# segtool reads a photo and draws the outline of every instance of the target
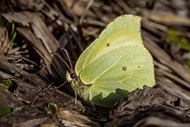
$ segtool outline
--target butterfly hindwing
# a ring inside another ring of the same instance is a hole
[[[119,100],[126,96],[121,96],[125,93],[120,91],[125,91],[126,95],[130,92],[131,92],[138,88],[142,88],[145,85],[150,86],[154,86],[155,83],[154,76],[153,61],[151,56],[146,49],[142,46],[136,46],[132,45],[130,46],[122,47],[117,49],[102,56],[98,59],[89,64],[86,68],[82,71],[81,76],[87,79],[91,78],[92,77],[97,77],[92,80],[92,85],[90,89],[87,92],[91,93],[91,97],[85,97],[89,100],[87,101],[92,101],[94,104],[103,105],[104,103],[108,105],[114,103],[113,99]],[[107,103],[108,100],[109,96],[113,95],[114,93],[115,97],[111,99],[112,103],[111,102]],[[97,97],[99,97],[99,99],[93,99]],[[107,101],[101,101],[105,99],[107,100]]]

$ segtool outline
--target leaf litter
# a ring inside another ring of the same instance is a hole
[[[190,34],[189,1],[185,0],[177,1],[172,0],[168,1],[161,0],[157,1],[151,0],[138,0],[134,2],[133,0],[122,0],[118,1],[114,0],[107,1],[95,0],[77,0],[45,1],[43,0],[35,1],[10,0],[9,2],[0,1],[1,20],[0,35],[0,79],[1,83],[0,88],[0,102],[0,109],[10,109],[4,115],[0,116],[0,126],[83,126],[132,126],[136,127],[145,126],[190,126],[189,110],[190,104],[190,71],[188,65],[190,51],[188,47],[190,40]],[[125,100],[118,104],[112,109],[108,109],[85,104],[80,98],[75,98],[74,94],[69,88],[67,83],[59,89],[55,86],[59,86],[65,82],[65,72],[67,68],[60,58],[54,54],[58,54],[68,63],[68,59],[61,49],[64,48],[68,51],[73,66],[80,54],[99,34],[110,21],[116,17],[123,14],[132,14],[142,16],[142,35],[144,44],[154,57],[155,72],[157,85],[154,89],[145,86],[143,90],[137,90],[131,93]],[[15,86],[10,90],[5,88],[5,80],[11,80]],[[47,110],[51,103],[55,109],[55,113]],[[14,32],[16,33],[14,38],[8,37]]]

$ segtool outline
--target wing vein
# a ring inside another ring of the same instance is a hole
[[[108,53],[116,49],[121,47],[121,45],[117,46],[114,46],[114,48],[111,47],[111,50],[107,52],[103,53],[100,55],[98,55],[98,58],[97,56],[94,58],[90,58],[93,59],[88,61],[91,61],[87,64],[89,64],[95,60],[102,56],[106,53]],[[123,46],[136,45],[143,45],[143,43],[139,43],[137,44],[133,42],[129,42],[122,45]],[[133,33],[131,33],[126,36],[127,37],[121,38],[124,40],[125,39],[126,41],[129,37],[130,39],[130,36],[134,36],[136,34],[140,34],[135,32]],[[118,40],[114,42],[115,43],[119,42],[119,40]],[[90,51],[89,55],[91,53]],[[99,54],[101,53],[97,53]],[[110,34],[110,36],[111,36],[111,35]],[[121,40],[121,39],[120,38],[120,40]],[[112,43],[112,44],[113,44],[114,43]],[[83,63],[84,65],[84,62]],[[83,68],[83,65],[82,66]]]
[[[119,56],[118,60],[115,61],[109,68],[105,69],[106,70],[102,72],[98,77],[93,80],[93,83],[95,81],[105,73],[111,68],[118,63],[118,61],[124,57],[126,53],[124,54],[120,57]]]

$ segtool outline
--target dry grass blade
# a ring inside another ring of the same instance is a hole
[[[190,70],[189,70],[181,64],[178,62],[174,60],[172,60],[172,58],[162,49],[154,42],[147,37],[145,35],[144,38],[145,45],[155,58],[157,59],[163,64],[169,67],[182,78],[190,83]]]
[[[160,13],[160,12],[158,13],[154,12],[149,15],[149,19],[155,22],[161,23],[164,24],[180,25],[186,26],[190,27],[190,18],[186,18],[179,16],[169,14],[165,13]],[[164,17],[166,18],[163,18]]]
[[[0,55],[1,55],[8,52],[8,51],[10,44],[8,40],[8,33],[6,29],[7,28],[0,27]]]

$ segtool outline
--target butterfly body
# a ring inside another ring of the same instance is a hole
[[[136,16],[129,15],[125,15],[117,18],[106,27],[106,28],[94,42],[82,53],[77,62],[75,66],[75,73],[76,77],[74,78],[67,76],[69,81],[71,81],[71,85],[74,91],[81,97],[86,101],[98,105],[105,107],[111,107],[119,101],[123,99],[131,92],[138,88],[142,88],[144,85],[151,86],[155,86],[153,61],[152,57],[148,51],[143,45],[140,33],[140,17]]]

